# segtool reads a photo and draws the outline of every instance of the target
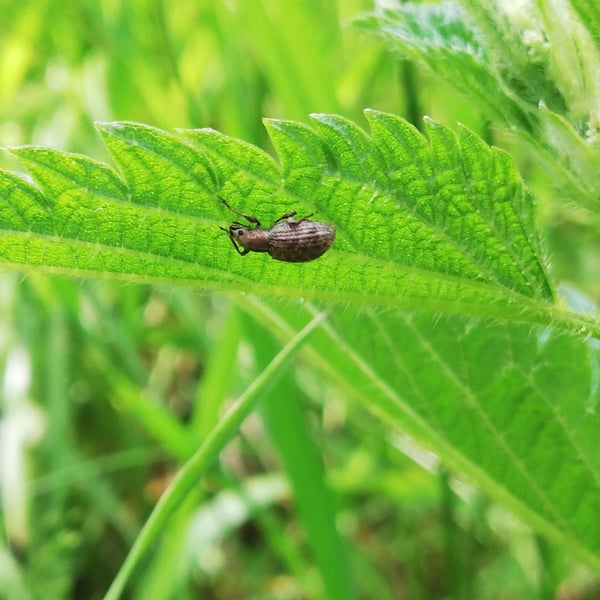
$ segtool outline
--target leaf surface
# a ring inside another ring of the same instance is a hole
[[[343,391],[349,403],[354,399],[390,424],[392,431],[401,431],[440,456],[441,461],[513,511],[527,522],[600,572],[600,528],[596,516],[600,508],[600,459],[597,452],[600,346],[596,341],[567,335],[549,329],[515,324],[507,326],[455,316],[433,319],[430,315],[362,308],[359,315],[350,309],[336,311],[326,326],[314,334],[310,357]],[[300,327],[311,316],[300,318],[296,308],[278,306],[279,317],[257,302],[245,307],[271,331],[283,332]]]
[[[533,202],[507,155],[460,126],[457,134],[446,127],[427,121],[427,139],[398,117],[369,110],[370,135],[350,121],[334,115],[313,115],[313,125],[270,119],[266,123],[281,164],[257,148],[209,129],[170,133],[131,122],[98,125],[118,170],[88,158],[33,146],[13,149],[27,167],[35,186],[7,171],[0,174],[5,233],[0,244],[0,257],[6,264],[85,276],[99,276],[134,281],[191,285],[207,289],[251,291],[265,294],[387,306],[412,306],[438,311],[522,319],[546,323],[553,319],[553,296],[535,227]],[[293,209],[337,226],[335,245],[319,260],[301,264],[277,262],[264,253],[238,257],[221,228],[236,218],[219,201],[220,196],[243,213],[255,215],[266,225]]]

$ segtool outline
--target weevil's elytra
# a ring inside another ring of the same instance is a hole
[[[228,229],[221,227],[228,235],[236,251],[241,255],[245,255],[252,251],[257,252],[266,252],[274,259],[287,262],[306,262],[311,261],[319,257],[329,249],[335,240],[336,228],[332,225],[324,222],[308,220],[314,213],[295,219],[296,211],[287,213],[275,221],[270,228],[263,228],[257,218],[240,212],[232,208],[222,197],[221,199],[224,205],[235,214],[244,218],[253,226],[247,226],[236,221],[232,223]]]

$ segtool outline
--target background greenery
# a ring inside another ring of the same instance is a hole
[[[528,313],[523,298],[499,310],[495,322],[446,301],[424,314],[417,300],[377,307],[367,296],[333,307],[327,324],[303,338],[293,338],[326,304],[170,287],[59,278],[30,269],[24,274],[5,272],[1,280],[3,390],[0,446],[3,534],[0,549],[0,593],[9,598],[99,597],[126,582],[132,598],[598,598],[600,478],[596,452],[598,377],[597,323],[587,315],[599,295],[597,110],[599,15],[592,2],[538,2],[512,11],[474,1],[419,8],[355,19],[374,8],[369,2],[159,2],[5,2],[0,4],[0,143],[5,146],[39,144],[117,163],[130,185],[133,180],[117,143],[141,140],[139,129],[128,137],[107,125],[99,136],[94,121],[134,120],[165,129],[211,127],[273,152],[263,116],[312,123],[309,113],[337,113],[367,130],[366,107],[402,116],[424,131],[424,113],[458,131],[456,121],[510,153],[538,201],[536,232],[527,222],[527,194],[520,218],[540,266],[534,278],[542,301]],[[1,155],[1,167],[43,177],[44,165],[61,166],[61,156],[23,149]],[[361,214],[355,225],[366,232],[376,215]],[[447,130],[429,126],[430,138],[450,136]],[[251,270],[254,263],[231,262],[231,269]],[[161,495],[170,510],[151,512]],[[239,395],[239,413],[223,413]],[[292,128],[271,120],[270,132]],[[174,495],[163,494],[175,475]],[[544,270],[557,294],[553,301]]]

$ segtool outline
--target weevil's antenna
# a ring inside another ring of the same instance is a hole
[[[250,223],[260,226],[260,222],[257,218],[253,216],[247,215],[233,208],[227,203],[225,199],[219,196],[219,197],[222,202],[229,210],[235,214],[244,218]]]

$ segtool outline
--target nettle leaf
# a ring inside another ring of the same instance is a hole
[[[334,311],[326,323],[312,334],[308,357],[326,374],[326,380],[338,384],[350,406],[354,399],[391,425],[391,430],[410,435],[410,445],[417,443],[435,452],[445,466],[464,476],[534,528],[600,572],[600,524],[597,519],[600,509],[600,456],[597,451],[600,346],[597,340],[567,335],[554,329],[518,324],[502,325],[488,320],[451,315],[440,318],[414,311],[362,307],[358,313],[348,309]],[[275,311],[253,297],[240,299],[240,305],[283,341],[310,321],[318,310],[278,304]]]
[[[379,314],[367,308],[358,320],[339,311],[328,326],[314,335],[313,346],[319,354],[319,362],[340,381],[349,397],[355,396],[394,426],[435,451],[447,465],[468,478],[531,525],[598,570],[600,566],[600,524],[597,518],[600,508],[600,458],[597,451],[600,347],[596,342],[570,337],[550,330],[520,325],[505,327],[490,323],[469,321],[455,315],[433,321],[429,316],[394,312]]]
[[[243,290],[275,295],[388,306],[413,306],[436,311],[495,316],[547,323],[554,318],[552,292],[545,274],[540,243],[535,230],[533,202],[506,153],[485,145],[477,136],[460,126],[457,133],[427,120],[428,140],[397,116],[367,110],[371,136],[346,119],[330,115],[313,115],[313,126],[273,119],[265,122],[282,164],[253,146],[211,130],[182,131],[175,134],[134,123],[111,123],[98,125],[119,171],[85,157],[32,146],[11,149],[24,162],[35,185],[12,173],[1,173],[2,228],[0,258],[8,265],[86,276],[107,277],[130,281],[193,285],[207,289]],[[292,209],[303,215],[312,212],[338,229],[333,248],[317,261],[300,264],[282,263],[262,254],[237,255],[221,227],[235,219],[218,200],[221,196],[242,213],[256,215],[266,225]]]
[[[482,111],[529,133],[540,132],[537,111],[541,100],[552,110],[564,111],[564,100],[553,79],[549,74],[548,58],[540,44],[538,60],[532,60],[530,49],[525,46],[520,32],[515,29],[496,2],[473,0],[449,1],[432,4],[405,3],[392,10],[385,10],[375,15],[367,15],[354,21],[358,29],[381,37],[403,55],[426,63],[432,71],[473,100],[477,101]]]
[[[531,117],[518,100],[514,98],[502,87],[500,78],[474,31],[473,23],[468,23],[466,15],[455,1],[432,5],[406,4],[396,10],[388,10],[376,15],[367,15],[354,21],[358,29],[381,37],[401,54],[426,63],[432,71],[471,98],[477,99],[486,111],[503,120],[521,125],[525,130],[531,129]]]
[[[385,10],[356,19],[355,24],[360,31],[382,38],[399,55],[428,65],[432,72],[460,92],[484,114],[508,127],[525,142],[545,171],[552,173],[553,184],[572,202],[597,212],[600,180],[596,166],[599,159],[596,141],[595,108],[592,99],[599,95],[593,91],[598,70],[598,56],[593,45],[599,42],[594,33],[598,21],[596,4],[585,0],[570,3],[580,16],[580,22],[567,5],[552,9],[544,4],[531,3],[514,18],[515,12],[506,9],[506,4],[495,0],[449,0],[437,3],[402,3],[393,10]]]

